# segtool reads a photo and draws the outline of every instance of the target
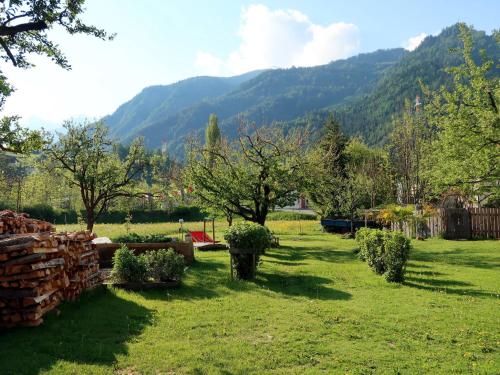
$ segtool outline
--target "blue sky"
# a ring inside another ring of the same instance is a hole
[[[443,28],[459,21],[463,21],[489,33],[500,26],[500,0],[459,1],[455,0],[385,1],[230,1],[150,0],[146,1],[126,0],[88,0],[84,20],[118,34],[114,41],[106,42],[84,36],[69,36],[56,29],[48,32],[66,53],[73,67],[72,71],[65,71],[55,66],[45,59],[33,58],[37,67],[28,71],[2,66],[17,90],[7,102],[5,113],[22,115],[25,124],[34,127],[56,127],[65,119],[83,117],[96,118],[112,112],[121,104],[149,85],[170,83],[195,75],[232,75],[259,68],[318,65],[364,52],[396,47],[415,48],[425,35],[436,34]]]

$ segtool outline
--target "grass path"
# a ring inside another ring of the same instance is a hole
[[[281,235],[282,247],[267,252],[256,282],[230,281],[227,252],[197,253],[197,263],[189,269],[181,288],[167,292],[134,293],[107,289],[86,294],[79,302],[64,304],[60,317],[50,316],[42,327],[35,329],[22,329],[0,335],[0,374],[185,374],[338,374],[447,374],[466,373],[495,374],[500,370],[500,317],[499,313],[500,265],[499,241],[456,242],[439,240],[416,242],[405,285],[388,284],[353,255],[354,241],[320,233],[310,227],[307,235]]]

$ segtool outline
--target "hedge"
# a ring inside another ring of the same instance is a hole
[[[104,213],[96,222],[109,224],[118,223],[124,223],[127,216],[130,213],[132,217],[131,223],[146,223],[169,222],[174,222],[183,219],[186,221],[199,221],[208,216],[197,207],[180,206],[175,208],[170,212],[158,210],[147,211],[143,210],[134,210],[129,212],[123,211],[112,211]],[[47,205],[36,205],[22,208],[22,212],[28,213],[31,217],[47,221],[56,224],[74,224],[78,222],[77,215],[77,211],[73,210],[59,210]],[[86,219],[86,214],[83,209],[80,213],[82,218]],[[4,209],[11,208],[3,206],[0,209]]]

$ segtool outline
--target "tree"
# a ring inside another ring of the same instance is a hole
[[[307,194],[310,201],[315,208],[322,217],[332,217],[340,215],[342,210],[338,197],[341,191],[341,180],[346,177],[346,172],[347,158],[345,152],[348,142],[348,138],[344,136],[340,128],[340,124],[330,114],[324,126],[323,133],[320,139],[308,155],[309,163],[307,177]]]
[[[213,151],[220,147],[222,142],[222,137],[221,132],[218,126],[218,120],[216,114],[211,114],[209,117],[209,121],[206,128],[205,135],[205,147],[209,150]],[[216,208],[207,207],[208,211],[209,211],[213,214],[217,214],[222,212],[226,218],[229,227],[231,226],[233,221],[233,214],[229,206],[223,204]],[[215,159],[212,152],[209,151],[208,156],[208,166],[213,167]]]
[[[206,128],[205,135],[205,145],[208,149],[212,149],[218,147],[221,142],[221,134],[220,130],[218,126],[218,117],[214,114],[209,115],[209,121]]]
[[[10,61],[15,67],[28,68],[32,66],[26,56],[30,54],[45,55],[64,69],[70,69],[71,67],[65,56],[55,43],[48,38],[47,31],[56,26],[61,27],[70,34],[83,33],[103,39],[112,39],[114,35],[108,35],[104,30],[85,24],[79,16],[83,13],[85,0],[11,0],[7,2],[2,1],[0,5],[0,58],[6,61]],[[32,149],[39,149],[44,141],[43,133],[20,128],[18,116],[11,116],[0,119],[0,152],[22,153]],[[7,98],[14,91],[0,69],[0,112]]]
[[[59,139],[47,147],[45,153],[47,158],[46,167],[57,176],[65,178],[71,186],[76,186],[79,190],[83,204],[86,211],[87,229],[92,230],[95,222],[110,204],[118,197],[129,197],[133,195],[131,188],[138,183],[140,178],[148,163],[146,157],[142,139],[136,139],[129,146],[127,155],[121,160],[119,156],[118,147],[108,137],[108,128],[101,123],[94,124],[86,123],[79,125],[69,121],[64,124],[65,134],[59,134]]]
[[[269,211],[277,207],[282,207],[292,203],[296,199],[301,188],[301,174],[304,164],[302,153],[304,139],[302,134],[295,132],[285,135],[280,128],[252,128],[241,128],[238,139],[230,144],[226,139],[221,142],[220,147],[210,149],[201,145],[197,140],[191,140],[187,148],[188,161],[186,171],[187,178],[200,202],[206,207],[222,211],[226,210],[232,214],[257,223],[264,225]]]
[[[414,110],[409,100],[405,100],[405,110],[399,117],[395,117],[393,121],[393,129],[388,147],[390,160],[394,175],[397,181],[398,199],[402,204],[422,204],[425,199],[429,186],[428,182],[424,177],[424,156],[427,150],[429,135],[429,130],[428,126],[425,122],[425,118],[419,108],[418,102]]]
[[[370,148],[361,140],[357,138],[353,138],[346,149],[347,154],[351,171],[354,169],[357,173],[361,175],[363,180],[363,184],[369,197],[369,207],[373,208],[378,205],[385,203],[392,199],[393,195],[392,181],[389,165],[388,156],[385,150],[377,148]]]
[[[438,132],[432,143],[431,165],[429,175],[439,190],[457,188],[465,193],[477,195],[498,192],[500,188],[498,182],[500,178],[500,77],[490,74],[497,61],[488,58],[483,50],[481,61],[478,65],[474,60],[472,30],[464,24],[460,24],[460,37],[463,44],[461,51],[464,63],[459,66],[448,70],[452,74],[453,82],[450,88],[443,87],[435,93],[424,87],[429,100],[426,111],[428,121]],[[495,38],[500,46],[500,32],[496,31]]]
[[[22,202],[24,184],[29,174],[29,168],[28,163],[24,159],[13,156],[5,155],[0,154],[0,178],[6,182],[6,191],[2,192],[3,198],[7,198],[11,195],[11,200],[3,203],[8,203],[10,207],[15,207],[16,211],[20,211]],[[11,202],[15,202],[15,205],[12,205]]]
[[[44,134],[40,131],[32,131],[23,128],[19,125],[17,116],[7,116],[0,119],[0,152],[8,152],[17,154],[21,153],[25,153],[31,150],[35,150],[40,148],[44,141]],[[0,102],[0,111],[3,104]]]

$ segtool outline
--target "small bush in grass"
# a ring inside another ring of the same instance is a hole
[[[407,260],[408,260],[411,248],[410,240],[400,232],[388,232],[385,237],[384,247],[385,245],[385,259],[386,271],[384,275],[387,281],[394,282],[400,282],[404,281],[404,274]]]
[[[365,261],[377,274],[384,275],[387,281],[394,282],[400,282],[404,281],[404,275],[406,263],[408,259],[411,248],[410,240],[404,236],[401,232],[382,231],[377,229],[361,228],[356,235],[356,240],[359,246],[359,251],[358,255],[360,259]]]
[[[143,256],[135,256],[132,250],[125,246],[121,246],[115,253],[113,257],[113,267],[111,275],[112,279],[117,282],[142,282],[147,280],[148,276],[148,266],[146,260]]]
[[[365,228],[360,228],[356,234],[356,240],[360,248],[358,255],[362,260],[367,262],[370,267],[378,274],[384,274],[386,267],[384,260],[384,233],[382,230]]]
[[[264,254],[265,250],[271,246],[272,236],[269,230],[265,226],[250,222],[241,222],[233,225],[227,229],[224,235],[224,238],[232,249],[251,249],[256,257],[256,262],[258,262],[261,254]],[[233,266],[239,279],[248,279],[252,278],[254,274],[253,263],[253,254],[232,254],[233,260]]]
[[[149,269],[149,274],[155,281],[162,281],[179,280],[184,272],[184,257],[176,252],[172,249],[162,249],[154,251],[150,251],[144,255]]]

